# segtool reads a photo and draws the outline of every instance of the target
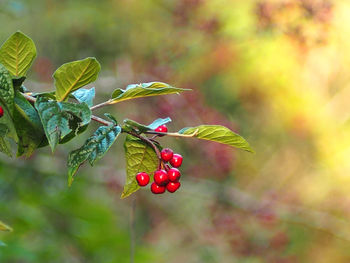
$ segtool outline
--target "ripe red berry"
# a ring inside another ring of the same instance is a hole
[[[168,175],[169,181],[173,182],[177,182],[180,179],[181,175],[180,171],[176,168],[173,168],[169,169],[167,173],[168,173]]]
[[[136,175],[136,179],[138,183],[138,185],[142,187],[147,185],[149,183],[150,179],[149,175],[148,174],[144,172],[141,172]]]
[[[183,157],[179,154],[173,154],[173,156],[171,160],[170,159],[170,163],[173,167],[177,168],[181,166],[183,159]]]
[[[181,186],[180,182],[171,182],[167,184],[166,188],[169,192],[173,193]]]
[[[166,188],[165,186],[161,186],[157,185],[154,181],[151,185],[151,190],[153,194],[161,194],[165,192]]]
[[[0,105],[0,118],[3,117],[4,113],[4,111],[2,107]]]
[[[154,180],[157,185],[162,186],[166,185],[169,181],[168,175],[166,171],[164,170],[157,170],[156,172],[155,170],[154,176]]]
[[[161,157],[163,161],[167,162],[171,160],[173,156],[173,152],[172,150],[168,148],[164,148],[161,152]]]
[[[154,130],[157,132],[162,132],[166,133],[168,130],[167,126],[165,125],[161,125]]]

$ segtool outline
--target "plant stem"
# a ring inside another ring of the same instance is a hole
[[[91,119],[102,124],[106,126],[114,125],[114,123],[108,121],[102,118],[98,117],[94,115],[91,115]]]
[[[25,93],[22,93],[23,97],[27,100],[34,103],[36,100],[36,98],[29,95]]]
[[[152,131],[147,131],[143,133],[148,134],[162,135],[174,137],[193,137],[197,134],[198,130],[198,129],[193,132],[194,133],[188,134],[172,133],[168,133]]]
[[[106,101],[101,103],[93,106],[91,107],[90,108],[91,111],[95,110],[102,107],[110,105],[110,102],[113,100],[108,100]]]

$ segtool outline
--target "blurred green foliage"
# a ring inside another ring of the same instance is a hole
[[[127,84],[154,81],[163,81],[180,88],[192,88],[193,92],[179,96],[173,95],[122,103],[108,109],[119,119],[128,118],[144,123],[169,116],[175,121],[169,127],[171,131],[203,123],[225,125],[239,132],[253,145],[256,155],[234,152],[228,148],[211,143],[162,138],[162,144],[172,148],[184,155],[183,180],[181,191],[173,195],[153,196],[147,190],[136,193],[136,262],[243,262],[247,263],[274,262],[349,262],[350,216],[348,191],[350,184],[350,128],[349,79],[348,66],[350,61],[349,18],[350,5],[347,1],[315,0],[262,0],[258,1],[190,0],[130,0],[72,1],[2,0],[0,4],[1,42],[18,29],[31,36],[38,47],[38,57],[30,74],[28,88],[37,91],[52,90],[52,72],[63,63],[94,55],[101,63],[103,72],[100,80],[95,83],[98,103],[107,98],[115,88],[124,88]],[[86,136],[59,148],[54,157],[45,149],[29,160],[9,160],[2,156],[0,163],[0,219],[14,228],[13,232],[0,233],[0,239],[8,245],[0,248],[0,262],[129,262],[130,245],[129,216],[132,199],[119,200],[125,175],[121,136],[106,159],[91,169],[83,168],[71,190],[67,188],[65,162],[68,151],[79,147],[94,129],[90,129]]]

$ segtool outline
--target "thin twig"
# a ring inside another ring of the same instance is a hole
[[[27,100],[34,103],[36,100],[36,98],[29,95],[25,93],[22,93],[23,97]]]
[[[109,103],[113,100],[108,100],[106,101],[101,103],[93,106],[91,107],[90,108],[91,112],[92,111],[105,106],[112,105]]]
[[[193,137],[197,135],[198,131],[198,129],[196,129],[193,133],[189,134],[172,133],[163,132],[151,131],[146,131],[143,133],[148,134],[154,134],[159,136],[160,135],[164,135],[174,137]]]
[[[102,118],[98,117],[94,115],[91,115],[91,119],[102,124],[106,126],[114,125],[114,123],[108,121]]]

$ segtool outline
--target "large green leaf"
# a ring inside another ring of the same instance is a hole
[[[121,198],[124,198],[130,195],[139,189],[136,179],[136,174],[140,172],[145,172],[151,175],[157,170],[159,161],[157,156],[153,148],[146,143],[139,139],[131,135],[127,135],[124,145],[126,161],[126,171],[127,175],[126,180]]]
[[[12,231],[12,228],[1,221],[0,222],[0,231]]]
[[[246,140],[226,127],[218,125],[199,125],[201,126],[184,128],[178,132],[181,134],[188,135],[194,135],[191,137],[195,137],[199,139],[207,140],[216,142],[224,144],[251,152],[255,152],[254,151]]]
[[[110,148],[117,138],[121,131],[121,129],[119,126],[111,125],[109,126],[103,126],[99,127],[93,135],[88,139],[86,141],[82,147],[78,149],[73,151],[69,154],[68,161],[68,185],[71,186],[75,175],[79,167],[87,160],[93,165],[95,161],[96,161],[102,158]]]
[[[134,130],[137,129],[138,133],[142,133],[151,130],[153,130],[162,125],[172,121],[171,120],[168,116],[167,118],[159,118],[154,121],[150,124],[148,125],[144,125],[137,122],[129,119],[125,119],[124,121],[125,127],[124,125],[123,129],[129,130],[129,127],[133,128],[130,130]]]
[[[31,66],[33,61],[36,56],[36,48],[34,43],[31,38],[30,38],[21,32],[18,31],[9,38],[6,41],[0,48],[0,61],[9,71],[12,75],[18,77],[25,76],[27,71]]]
[[[64,101],[68,96],[72,92],[96,80],[101,68],[99,62],[94,58],[89,57],[85,59],[64,64],[57,69],[53,75],[54,79],[55,79],[56,95],[58,101]]]
[[[39,114],[44,130],[52,151],[54,151],[59,141],[65,139],[63,138],[73,131],[77,132],[80,127],[86,125],[90,122],[91,118],[91,111],[86,103],[79,104],[64,102],[51,101],[47,98],[43,97],[39,97],[35,103],[35,107]]]
[[[7,110],[11,113],[9,114],[12,115],[14,107],[14,90],[13,86],[12,79],[8,70],[1,64],[0,65],[0,100],[5,106],[5,110]]]
[[[159,82],[149,82],[151,83],[134,84],[128,85],[126,89],[125,90],[121,89],[117,89],[113,92],[111,100],[111,104],[117,103],[123,101],[137,98],[153,96],[170,94],[179,93],[184,91],[188,91],[190,89],[186,89],[176,88],[171,86],[165,83]]]
[[[23,96],[20,92],[16,92],[15,99],[14,122],[19,139],[18,145],[17,156],[27,155],[25,156],[29,157],[40,144],[44,138],[45,134],[41,123],[40,118],[37,112],[34,108]]]

